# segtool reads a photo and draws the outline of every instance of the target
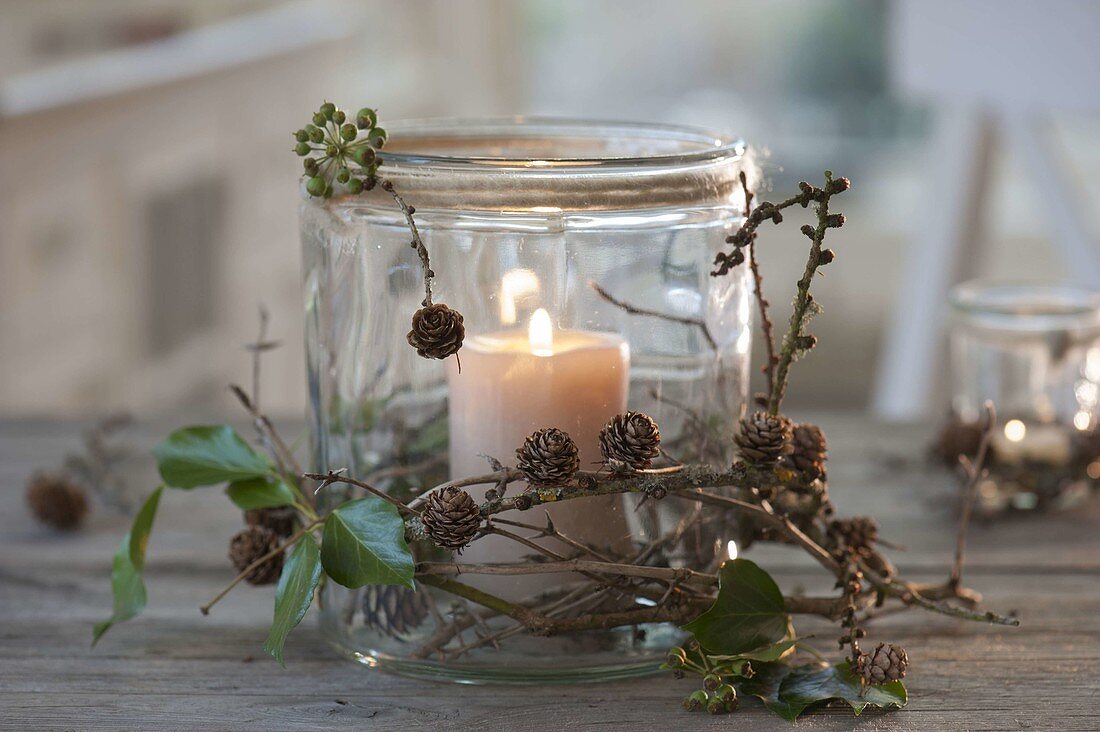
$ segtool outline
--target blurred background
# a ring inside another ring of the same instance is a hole
[[[855,182],[842,207],[850,222],[832,239],[839,258],[815,291],[827,314],[814,324],[821,345],[800,367],[791,390],[790,408],[864,407],[890,419],[941,415],[946,408],[941,341],[946,286],[965,276],[1066,277],[1100,284],[1100,241],[1094,212],[1100,199],[1100,107],[1097,81],[1100,2],[944,0],[377,0],[6,0],[0,34],[0,416],[70,416],[126,409],[139,414],[236,412],[224,384],[248,378],[249,358],[241,346],[254,337],[261,302],[272,312],[271,336],[285,343],[265,364],[265,402],[274,414],[300,416],[306,407],[297,231],[298,170],[289,137],[326,97],[345,107],[378,106],[382,118],[538,114],[685,123],[730,130],[764,151],[769,183],[780,194],[830,168]],[[782,318],[805,258],[797,226],[763,231],[766,288]]]

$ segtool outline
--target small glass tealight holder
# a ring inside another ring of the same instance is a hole
[[[997,414],[988,461],[989,476],[978,489],[978,509],[985,513],[1065,507],[1079,501],[1100,476],[1100,290],[1064,283],[977,281],[960,284],[951,293],[950,343],[952,384],[952,422],[958,454],[968,453],[976,448],[977,427],[985,401],[993,401]]]

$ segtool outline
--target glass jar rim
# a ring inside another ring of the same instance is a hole
[[[518,211],[539,216],[567,216],[575,212],[622,211],[682,207],[742,209],[744,198],[739,175],[744,171],[750,191],[756,188],[761,174],[747,145],[739,139],[694,126],[532,117],[491,119],[430,119],[399,121],[387,126],[389,138],[379,157],[384,161],[380,173],[418,210],[497,212],[510,215]],[[361,196],[338,194],[325,204],[355,213],[381,207],[382,199],[377,191]]]
[[[675,166],[743,156],[747,149],[744,140],[708,128],[675,124],[531,116],[492,118],[422,118],[399,120],[386,127],[391,139],[382,154],[389,163],[421,167],[461,167],[496,172],[503,167],[530,170],[561,168],[657,166]],[[416,150],[426,144],[456,146],[474,143],[491,144],[492,140],[539,142],[546,148],[570,137],[604,141],[627,138],[667,148],[677,144],[681,150],[654,151],[647,154],[567,154],[545,152],[537,155],[495,154],[451,154]]]
[[[953,313],[967,321],[984,327],[1034,331],[1062,329],[1100,324],[1100,290],[1083,284],[1065,281],[1041,280],[976,279],[957,284],[949,293],[949,302]]]

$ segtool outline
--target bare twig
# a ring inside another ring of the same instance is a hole
[[[425,295],[421,305],[425,307],[432,305],[433,301],[432,285],[435,274],[431,266],[429,254],[420,234],[413,216],[415,209],[407,203],[401,195],[397,193],[391,181],[379,177],[381,187],[390,194],[401,210],[412,236],[411,246],[415,249],[422,265]]]
[[[525,480],[524,476],[517,469],[505,467],[500,470],[487,474],[448,481],[423,492],[408,503],[408,508],[415,509],[422,505],[433,492],[451,487],[459,487],[463,488],[480,485],[496,485]]]
[[[712,350],[717,352],[718,348],[717,343],[703,319],[674,315],[633,305],[615,297],[595,281],[589,281],[589,285],[602,299],[632,315],[649,316],[676,323],[698,328]]]
[[[269,313],[262,303],[259,307],[259,328],[256,341],[252,343],[246,344],[245,348],[252,354],[252,379],[251,404],[256,411],[260,410],[261,359],[264,352],[278,347],[280,343],[276,341],[269,341],[266,336],[269,323]]]
[[[267,415],[261,412],[241,386],[234,384],[230,384],[229,389],[248,412],[252,416],[255,428],[261,439],[274,458],[282,474],[294,481],[300,489],[300,477],[303,472],[293,452],[284,441]],[[311,508],[315,508],[316,504],[312,496],[306,496]]]
[[[342,471],[330,471],[326,473],[306,473],[302,476],[310,480],[318,481],[322,484],[317,489],[318,491],[334,483],[342,483],[358,487],[384,500],[393,505],[403,514],[416,516],[420,513],[396,498],[366,483],[342,474]]]
[[[797,527],[787,518],[776,513],[767,501],[761,500],[759,505],[744,501],[696,489],[696,490],[670,494],[714,505],[722,506],[750,513],[783,532],[797,544],[801,545],[813,558],[834,575],[839,575],[841,567],[832,555]]]
[[[968,529],[979,484],[985,475],[985,467],[996,418],[995,408],[991,400],[984,403],[983,430],[978,449],[973,462],[969,461],[965,455],[960,455],[959,459],[967,477],[967,481],[957,535],[955,557],[949,581],[950,586],[956,587],[960,586]]]
[[[704,586],[713,586],[717,581],[716,576],[702,573],[686,568],[667,568],[579,559],[528,563],[481,564],[445,562],[420,562],[416,568],[417,573],[450,575],[471,574],[500,575],[512,576],[519,575],[569,573],[575,572],[612,574],[624,576],[676,582],[688,582]]]
[[[417,575],[417,579],[424,584],[436,587],[508,616],[522,623],[533,630],[545,627],[548,618],[527,608],[499,597],[456,581],[446,577],[429,574]]]
[[[756,257],[755,251],[756,233],[752,232],[747,246],[749,266],[753,277],[755,298],[757,302],[761,320],[761,329],[766,351],[766,361],[763,368],[763,372],[766,378],[767,393],[770,395],[774,388],[774,378],[776,365],[778,360],[775,354],[775,348],[773,332],[773,324],[768,314],[769,303],[763,292],[763,280]],[[753,195],[749,189],[745,171],[740,171],[740,180],[745,200],[744,214],[747,221],[752,209]]]
[[[267,561],[285,551],[323,522],[318,520],[310,523],[296,532],[281,545],[258,558],[241,571],[232,581],[207,603],[199,608],[203,615],[208,615],[212,607],[223,598],[238,584],[256,569]]]

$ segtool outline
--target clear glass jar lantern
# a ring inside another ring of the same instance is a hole
[[[342,470],[406,500],[444,481],[491,472],[486,455],[511,465],[525,436],[539,427],[559,427],[575,437],[585,469],[600,459],[596,435],[607,419],[628,409],[644,411],[658,421],[668,459],[729,466],[734,428],[746,405],[752,314],[751,286],[744,266],[719,279],[710,276],[713,258],[742,217],[741,171],[753,185],[758,177],[740,141],[687,127],[522,120],[417,122],[391,126],[382,172],[412,207],[436,274],[435,299],[463,313],[467,338],[457,359],[431,360],[419,357],[406,341],[411,316],[423,296],[421,267],[401,213],[384,191],[301,203],[308,371],[315,469]],[[415,593],[387,586],[350,590],[329,583],[323,590],[322,624],[326,635],[338,648],[367,664],[406,674],[463,681],[536,682],[602,679],[651,672],[680,634],[673,626],[631,627],[543,638],[514,630],[515,622],[422,584]],[[633,495],[569,500],[550,507],[556,526],[582,542],[623,557],[650,549],[654,563],[711,570],[725,557],[727,538],[719,526],[655,547],[693,506],[689,502],[649,501]],[[578,575],[471,578],[471,584],[560,613],[581,612],[597,603],[644,603],[644,598],[592,596],[563,601],[578,586]],[[517,561],[531,550],[488,536],[464,551],[461,561]],[[336,503],[357,495],[333,485],[322,499]],[[536,524],[546,521],[541,510],[506,516]],[[418,560],[436,558],[431,547],[414,546]],[[564,554],[569,547],[539,539]]]
[[[985,400],[994,402],[998,418],[991,440],[990,477],[979,492],[980,507],[994,511],[1006,508],[1027,509],[1067,503],[1082,494],[1088,482],[1100,477],[1100,292],[1080,286],[1050,283],[973,281],[957,286],[952,293],[951,361],[953,382],[953,415],[962,425],[978,423]]]

